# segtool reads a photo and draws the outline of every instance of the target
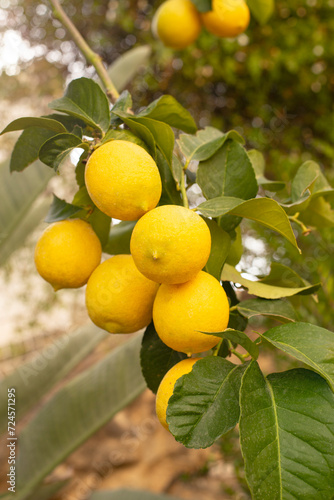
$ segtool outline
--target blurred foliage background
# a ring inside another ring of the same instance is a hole
[[[235,127],[247,140],[247,147],[261,150],[266,158],[267,177],[288,181],[303,161],[313,159],[319,162],[333,186],[334,136],[333,93],[334,87],[334,0],[277,0],[274,15],[265,26],[261,26],[253,19],[246,33],[233,40],[218,39],[204,30],[196,44],[183,51],[173,51],[162,46],[151,34],[151,22],[153,14],[162,1],[136,0],[74,0],[63,2],[64,8],[93,49],[109,64],[130,48],[147,44],[153,48],[150,63],[131,83],[129,87],[137,109],[164,93],[173,95],[192,112],[200,128],[210,124],[224,131]],[[22,115],[23,108],[30,108],[29,114],[37,116],[48,112],[46,105],[51,98],[60,96],[66,83],[73,78],[94,75],[59,22],[53,18],[47,1],[25,0],[0,0],[0,96],[2,101],[4,126],[8,121],[5,109],[13,109],[11,119]],[[322,281],[324,285],[319,295],[320,304],[309,299],[298,298],[304,319],[330,328],[332,321],[334,283],[332,275],[334,240],[332,228],[321,230],[321,235],[314,233],[299,239],[303,254],[300,258],[279,239],[256,228],[257,238],[266,235],[266,250],[260,255],[268,260],[273,256],[287,265],[296,262],[295,269],[310,282]],[[14,139],[7,137],[1,141],[3,159],[9,155]],[[245,248],[244,262],[256,256],[253,250]],[[313,254],[315,248],[321,248],[317,255]],[[252,229],[244,226],[244,233]]]

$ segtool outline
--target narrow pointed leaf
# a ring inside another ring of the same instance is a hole
[[[59,199],[56,195],[53,195],[53,201],[51,205],[48,213],[45,219],[45,222],[50,223],[57,222],[69,218],[82,211],[82,207],[73,205],[68,203],[64,200]]]
[[[232,197],[223,197],[214,198],[199,205],[196,209],[206,217],[219,217],[226,214],[235,215],[239,217],[247,218],[255,221],[277,232],[287,239],[292,245],[298,248],[297,243],[288,218],[285,212],[276,201],[268,198],[255,198],[244,201],[240,199]]]
[[[205,161],[200,162],[197,173],[197,182],[201,188],[204,195],[207,199],[216,198],[222,196],[240,198],[245,200],[256,197],[258,188],[253,167],[245,150],[241,144],[232,140],[227,140],[219,149],[215,154]]]
[[[225,281],[230,281],[234,283],[238,283],[247,288],[250,294],[253,294],[259,297],[269,299],[277,299],[300,294],[302,295],[315,293],[320,287],[321,283],[313,285],[303,286],[286,287],[267,284],[260,281],[252,281],[245,278],[233,267],[225,263],[222,274],[221,279]]]
[[[334,332],[328,330],[318,326],[307,323],[297,322],[276,327],[266,331],[262,336],[276,347],[286,352],[295,358],[303,362],[316,371],[325,378],[334,390]]]
[[[317,374],[305,369],[296,369],[281,373],[270,374],[265,380],[256,362],[251,362],[243,377],[240,398],[241,409],[240,422],[240,435],[242,451],[245,462],[246,475],[254,500],[293,500],[301,498],[319,500],[331,500],[334,493],[334,456],[332,452],[334,445],[334,395],[325,380]]]
[[[76,117],[82,120],[87,124],[102,131],[106,132],[109,128],[110,118],[109,103],[106,95],[97,83],[90,79],[82,77],[71,82],[67,88],[64,97],[53,101],[49,105],[50,108]]]
[[[285,300],[271,300],[263,299],[257,298],[259,299],[253,299],[247,300],[240,302],[237,306],[238,311],[244,316],[248,318],[260,315],[268,316],[283,322],[293,322],[298,320],[297,314],[295,310],[290,302]]]
[[[195,121],[189,112],[173,97],[169,95],[164,95],[154,101],[136,116],[145,116],[166,123],[171,126],[189,133],[194,133],[197,129]]]
[[[136,336],[129,341],[114,350],[93,366],[72,380],[55,394],[41,409],[20,434],[20,449],[17,462],[17,487],[16,500],[23,500],[37,488],[44,478],[63,460],[119,411],[128,404],[143,391],[146,385],[141,373],[139,361],[139,354],[141,342],[141,336]]]
[[[0,433],[4,431],[7,426],[6,420],[7,410],[7,387],[14,387],[19,395],[16,408],[16,415],[18,419],[39,402],[41,397],[49,391],[58,381],[63,379],[95,346],[108,336],[106,332],[96,327],[95,325],[89,324],[61,337],[48,346],[35,356],[32,360],[20,365],[18,368],[0,382]]]
[[[236,330],[231,328],[227,328],[227,329],[221,332],[207,333],[209,332],[200,332],[208,335],[212,335],[220,337],[224,339],[227,339],[234,343],[239,345],[245,349],[254,359],[257,359],[259,355],[259,351],[258,347],[244,332]]]
[[[0,134],[1,135],[8,132],[16,131],[25,129],[31,127],[37,127],[47,129],[57,133],[67,132],[66,128],[62,125],[59,121],[44,117],[22,117],[24,118],[19,118],[11,122]]]
[[[187,447],[198,448],[205,448],[212,445],[214,441],[234,427],[239,421],[239,390],[243,373],[247,365],[235,365],[223,358],[210,356],[196,362],[191,372],[183,376],[176,382],[173,394],[169,401],[167,411],[167,421],[169,425],[169,429],[176,439]]]
[[[162,342],[155,330],[153,323],[151,323],[147,328],[144,334],[142,344],[140,356],[141,362],[142,372],[148,387],[152,392],[156,394],[161,381],[166,373],[177,363],[186,358],[186,354],[176,351],[175,351]]]
[[[66,159],[73,149],[79,147],[84,149],[88,149],[88,143],[82,143],[82,139],[73,134],[63,133],[55,136],[46,141],[42,146],[39,152],[39,157],[41,161],[50,167],[57,171],[62,162]]]

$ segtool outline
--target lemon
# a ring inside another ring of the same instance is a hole
[[[201,16],[203,23],[207,30],[219,37],[235,37],[247,29],[250,19],[250,14],[249,9],[244,0],[213,0],[212,5],[212,11],[204,13]]]
[[[167,0],[159,7],[154,16],[152,23],[152,30],[155,36],[159,38],[164,45],[176,49],[182,49],[193,43],[199,36],[201,29],[201,22],[199,14],[191,0]]]
[[[177,285],[162,284],[159,289],[153,307],[153,319],[156,330],[161,340],[168,346],[173,349],[187,354],[203,352],[215,346],[220,341],[219,337],[204,334],[199,332],[217,332],[224,331],[228,325],[229,315],[229,303],[225,292],[217,279],[202,270],[196,277],[185,283]]]
[[[133,333],[148,325],[152,319],[152,314],[153,302],[159,285],[149,280],[138,271],[130,255],[117,255],[108,259],[98,266],[92,274],[88,282],[86,290],[86,305],[89,316],[94,323],[101,328],[106,330],[111,333]]]
[[[100,264],[102,251],[100,241],[91,226],[85,221],[78,219],[69,219],[54,223],[47,228],[38,241],[35,250],[35,263],[38,273],[57,290],[64,288],[78,288],[84,285],[94,270]]]
[[[168,430],[168,425],[166,421],[166,414],[167,410],[168,402],[173,393],[175,384],[180,377],[192,371],[193,365],[201,358],[189,358],[179,362],[175,365],[166,373],[159,386],[156,397],[156,410],[157,416],[161,424]]]
[[[140,272],[150,279],[159,283],[168,283],[172,284],[186,282],[198,273],[205,265],[210,254],[211,246],[211,237],[209,228],[200,216],[188,209],[177,205],[166,205],[158,207],[144,215],[135,225],[130,242],[131,253]]]
[[[124,140],[113,140],[102,145],[92,153],[87,163],[85,171],[85,181],[88,192],[92,200],[101,211],[111,217],[122,220],[136,220],[148,211],[152,209],[158,204],[162,189],[161,180],[158,168],[152,157],[139,145]]]

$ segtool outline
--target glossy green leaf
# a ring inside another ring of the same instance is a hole
[[[297,314],[295,310],[290,302],[285,300],[273,300],[261,299],[252,299],[243,301],[238,304],[237,308],[240,313],[241,314],[249,319],[249,318],[260,315],[268,316],[272,318],[277,319],[282,322],[293,322],[298,320]]]
[[[113,116],[115,111],[119,111],[127,113],[132,107],[132,98],[130,93],[126,90],[121,93],[121,94],[113,106],[111,112],[111,123],[116,125],[119,120],[118,116]]]
[[[302,212],[307,209],[308,206],[311,200],[311,196],[309,192],[307,192],[298,200],[294,202],[284,202],[284,203],[279,201],[280,206],[284,209],[287,214],[291,216],[295,215],[298,211],[298,213]]]
[[[147,491],[138,490],[134,490],[120,489],[122,490],[102,491],[98,491],[93,493],[89,500],[181,500],[181,499],[168,495],[154,493]]]
[[[217,223],[210,219],[204,219],[210,229],[211,237],[211,250],[210,255],[205,267],[206,271],[217,279],[220,280],[222,269],[225,262],[230,249],[231,241],[229,234],[219,227]]]
[[[73,379],[56,393],[39,411],[22,431],[20,435],[20,449],[17,459],[17,491],[15,500],[23,500],[36,489],[44,478],[73,451],[143,391],[146,385],[141,373],[139,361],[139,354],[141,343],[141,336],[136,336],[129,341],[109,353],[101,360]],[[118,383],[110,383],[116,379]]]
[[[145,116],[155,120],[161,121],[177,129],[190,133],[194,133],[197,129],[195,121],[189,112],[173,97],[169,95],[164,95],[154,101],[136,116]]]
[[[152,154],[153,158],[156,158],[156,146],[155,139],[150,129],[145,125],[136,120],[132,116],[131,118],[125,113],[118,111],[115,114],[120,117],[121,117],[123,122],[129,127],[134,134],[147,144],[150,154]]]
[[[269,275],[261,277],[260,280],[263,283],[269,284],[271,285],[292,288],[290,287],[300,287],[311,284],[305,280],[295,271],[289,267],[282,264],[278,262],[272,262]]]
[[[176,364],[182,360],[187,358],[186,354],[174,350],[170,348],[160,340],[152,322],[147,328],[144,334],[142,344],[140,356],[142,372],[148,387],[152,392],[156,394],[161,381],[166,373]]]
[[[111,255],[124,254],[130,254],[130,241],[133,229],[137,221],[124,221],[111,227],[109,234],[108,240],[103,247],[103,251]]]
[[[285,372],[272,374],[265,379],[256,362],[252,362],[247,369],[242,380],[240,400],[241,407],[240,424],[240,435],[242,451],[245,462],[246,476],[253,498],[257,500],[292,500],[304,498],[318,500],[331,500],[334,493],[334,455],[332,451],[334,447],[334,395],[325,380],[317,374],[305,369],[296,369]]]
[[[198,161],[203,161],[207,160],[217,152],[220,147],[222,147],[226,140],[230,139],[234,139],[235,141],[243,143],[243,138],[235,131],[230,131],[225,134],[213,127],[207,127],[198,131],[195,135],[181,134],[177,142],[182,153],[185,157],[188,163],[193,160]]]
[[[247,289],[250,294],[253,294],[259,297],[269,299],[279,299],[284,297],[288,297],[299,294],[304,295],[315,293],[321,285],[321,283],[315,284],[315,285],[287,287],[271,285],[260,281],[253,281],[245,278],[233,267],[225,263],[222,274],[221,279],[226,281],[230,281],[234,283],[238,283]]]
[[[229,139],[216,153],[207,160],[200,162],[197,173],[197,182],[201,188],[204,195],[207,199],[216,198],[222,196],[226,196],[244,199],[254,198],[257,194],[258,188],[253,167],[243,146],[237,142]]]
[[[92,127],[100,130],[105,133],[109,128],[110,118],[109,103],[106,95],[97,83],[90,79],[82,77],[71,82],[67,88],[64,97],[52,101],[49,105],[50,108],[67,114],[79,118]]]
[[[177,189],[176,184],[172,175],[171,170],[166,160],[162,154],[157,150],[157,165],[160,173],[162,184],[162,193],[161,198],[159,204],[169,204],[182,205],[182,201],[180,193]]]
[[[111,223],[111,218],[105,214],[96,207],[94,209],[87,219],[90,224],[100,240],[103,249],[109,240],[109,236]]]
[[[251,13],[260,24],[265,24],[271,16],[273,14],[275,5],[274,0],[247,0],[247,3],[250,9]]]
[[[51,205],[48,213],[44,222],[51,223],[67,219],[77,214],[82,211],[82,207],[73,205],[68,203],[64,200],[60,199],[55,195],[53,195],[53,201]]]
[[[295,176],[292,181],[291,186],[291,197],[293,203],[300,199],[316,180],[320,173],[320,168],[318,164],[313,161],[307,161],[300,166]]]
[[[148,145],[139,137],[135,134],[129,130],[124,129],[120,129],[114,130],[115,129],[110,129],[106,134],[101,142],[101,144],[103,144],[110,141],[111,140],[123,140],[127,141],[132,142],[142,147],[148,152],[150,152],[149,149]]]
[[[291,244],[298,248],[297,243],[288,218],[285,212],[276,201],[268,198],[256,198],[244,201],[238,198],[221,196],[223,197],[214,198],[203,203],[197,207],[198,211],[207,217],[219,217],[226,214],[234,215],[256,221],[257,222],[277,232],[287,239]]]
[[[42,128],[50,130],[56,133],[60,133],[68,131],[66,129],[59,121],[44,117],[23,117],[15,120],[5,127],[0,134],[1,135],[5,133],[15,131],[22,130],[27,128],[34,127]]]
[[[266,331],[262,336],[278,348],[289,354],[295,358],[303,362],[316,371],[325,378],[334,390],[334,332],[328,330],[308,323],[297,322],[276,327]]]
[[[235,427],[239,419],[239,392],[241,381],[246,365],[235,365],[220,357],[211,356],[198,360],[194,365],[191,372],[179,378],[175,385],[173,394],[169,400],[167,411],[167,421],[169,425],[169,429],[176,439],[187,447],[196,448],[205,448],[213,444],[216,439]]]
[[[88,149],[88,143],[82,143],[81,138],[73,134],[65,133],[63,134],[59,134],[49,139],[44,143],[40,149],[39,154],[39,159],[44,163],[50,167],[57,171],[62,162],[65,160],[72,151],[74,149],[78,147]]]
[[[40,148],[46,141],[56,135],[55,132],[50,130],[36,127],[30,127],[23,131],[16,142],[12,152],[10,164],[10,171],[12,172],[16,171],[20,172],[38,159]]]
[[[259,355],[259,351],[258,347],[243,331],[239,331],[231,328],[229,328],[221,332],[207,333],[209,332],[200,332],[208,335],[212,335],[220,337],[224,339],[227,339],[234,343],[234,344],[239,345],[245,349],[254,359],[257,359]]]
[[[311,200],[306,209],[300,214],[299,219],[303,222],[308,226],[314,227],[318,229],[325,228],[330,228],[334,227],[334,211],[332,208],[330,203],[321,196]]]
[[[227,263],[233,266],[236,266],[239,262],[242,256],[244,248],[243,247],[241,232],[240,227],[236,227],[235,230],[235,239],[231,241],[231,244],[229,252],[227,257],[226,260]]]
[[[47,212],[49,203],[49,199],[43,200],[37,199],[39,194],[43,191],[51,178],[55,173],[38,161],[24,172],[18,173],[10,173],[9,166],[9,160],[0,164],[0,266],[4,263],[14,250],[18,248],[24,243],[25,239],[43,218]]]
[[[108,69],[108,72],[117,90],[121,91],[125,88],[127,84],[131,82],[141,68],[147,66],[148,61],[152,51],[151,47],[148,45],[142,45],[129,50],[116,59]]]
[[[211,10],[212,8],[212,0],[191,0],[194,5],[199,12],[206,12]]]
[[[34,356],[31,360],[22,364],[0,382],[0,433],[4,431],[7,427],[7,423],[5,418],[7,414],[7,387],[15,387],[18,398],[16,409],[16,416],[18,420],[40,401],[41,397],[45,395],[58,381],[63,379],[73,368],[93,350],[95,346],[108,336],[106,332],[98,328],[93,323],[79,328],[70,334],[66,334],[56,340]]]

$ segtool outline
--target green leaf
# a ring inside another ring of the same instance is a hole
[[[127,141],[132,142],[144,148],[148,153],[150,152],[147,144],[139,137],[129,130],[122,130],[124,129],[118,130],[110,129],[106,134],[101,142],[101,145],[112,140],[123,140]]]
[[[257,359],[259,355],[259,351],[258,347],[244,332],[240,331],[230,328],[229,328],[221,332],[210,333],[208,332],[200,332],[208,335],[212,335],[223,338],[223,339],[227,339],[236,344],[242,347],[255,359]]]
[[[294,202],[284,202],[279,201],[280,206],[284,209],[287,214],[292,216],[298,212],[298,213],[302,212],[307,209],[308,206],[311,200],[311,196],[309,192],[306,193],[306,194],[301,197],[298,201]]]
[[[198,161],[204,161],[208,159],[216,153],[220,147],[222,147],[226,140],[230,139],[234,139],[235,141],[243,143],[243,138],[235,131],[230,131],[225,134],[213,127],[206,127],[202,130],[199,130],[195,135],[181,134],[177,142],[182,153],[185,157],[188,163],[193,160]]]
[[[175,385],[173,394],[169,400],[167,411],[167,421],[170,431],[176,439],[187,447],[196,448],[205,448],[213,444],[215,440],[236,426],[239,419],[239,392],[241,381],[246,365],[235,365],[220,357],[209,356],[198,361],[194,365],[191,372],[179,378]]]
[[[111,227],[109,234],[108,240],[103,247],[103,251],[111,255],[124,254],[130,254],[130,241],[131,237],[136,221],[131,222],[127,221],[123,221]]]
[[[49,199],[36,201],[39,195],[45,188],[54,173],[40,162],[36,162],[26,171],[19,173],[10,173],[9,166],[9,160],[0,164],[0,265],[4,264],[13,251],[20,247],[24,242],[26,238],[43,218],[47,211],[49,203]]]
[[[132,490],[120,489],[122,490],[102,491],[98,491],[93,493],[89,500],[182,500],[173,496],[161,494],[152,493],[148,491],[135,490],[131,489]]]
[[[210,219],[204,219],[210,229],[211,237],[211,250],[210,255],[205,267],[206,271],[217,279],[220,280],[222,269],[225,262],[230,249],[231,241],[229,234],[219,227],[217,223]]]
[[[119,411],[127,405],[143,391],[146,385],[141,373],[139,361],[139,354],[141,343],[141,336],[137,336],[114,350],[94,365],[73,379],[56,393],[40,410],[20,433],[20,449],[17,459],[17,491],[15,500],[24,500],[28,494],[32,493],[46,476],[73,451],[114,416]],[[109,382],[118,380],[116,384]]]
[[[211,10],[212,10],[212,0],[191,0],[194,5],[199,12],[207,12]]]
[[[164,95],[152,102],[152,103],[138,114],[137,116],[145,116],[155,120],[162,121],[175,128],[190,133],[194,133],[197,129],[195,121],[189,112],[173,97],[169,95]]]
[[[73,368],[93,350],[95,346],[108,336],[106,332],[98,328],[94,324],[89,324],[59,338],[45,348],[29,361],[22,364],[9,375],[0,381],[0,434],[7,428],[7,424],[6,420],[7,412],[7,388],[15,387],[18,398],[16,409],[16,417],[19,419],[38,403],[42,397],[59,381],[63,379]]]
[[[180,186],[183,173],[183,167],[181,162],[178,157],[174,154],[173,153],[172,164],[172,171],[173,177],[178,186]]]
[[[48,139],[52,138],[55,134],[53,131],[36,127],[30,127],[23,131],[16,142],[11,156],[10,167],[10,172],[16,171],[20,172],[38,159],[39,152],[41,147]]]
[[[64,97],[53,101],[49,104],[49,108],[62,112],[80,119],[92,127],[98,129],[102,132],[106,132],[109,128],[110,118],[109,103],[106,95],[97,83],[90,79],[83,77],[70,82],[67,88]]]
[[[103,249],[109,240],[109,235],[111,223],[111,218],[105,214],[96,207],[95,207],[93,211],[89,216],[87,220],[91,225],[94,231],[100,240]]]
[[[229,139],[216,153],[207,160],[200,162],[197,173],[197,182],[201,188],[204,195],[207,199],[216,198],[222,196],[227,196],[244,199],[254,198],[257,194],[258,188],[253,167],[243,146],[237,142]]]
[[[113,63],[108,69],[108,72],[117,90],[120,91],[124,89],[127,84],[131,82],[141,68],[147,66],[148,61],[152,51],[151,47],[147,44],[142,46],[136,47],[129,50],[119,57]]]
[[[263,283],[272,285],[276,286],[292,288],[295,287],[302,287],[310,284],[305,280],[295,271],[289,267],[277,262],[272,262],[270,272],[268,276],[261,277],[260,281]]]
[[[219,217],[226,214],[234,215],[256,221],[257,222],[277,232],[283,236],[293,245],[298,248],[297,243],[288,218],[285,212],[276,201],[268,198],[256,198],[245,201],[234,197],[223,197],[214,198],[203,203],[197,207],[197,211],[208,217]]]
[[[53,195],[53,201],[51,205],[48,213],[44,222],[51,223],[67,219],[73,216],[82,210],[82,207],[73,205],[68,203],[64,200],[59,199],[56,195]]]
[[[41,161],[47,165],[55,170],[56,172],[61,164],[75,148],[79,147],[88,150],[88,143],[82,143],[81,139],[77,135],[66,133],[62,133],[64,134],[59,134],[47,140],[42,146],[39,152],[39,157]]]
[[[265,162],[264,157],[262,153],[254,149],[247,152],[252,165],[255,172],[256,178],[258,185],[263,187],[263,189],[273,192],[279,191],[285,187],[285,183],[281,181],[273,181],[268,179],[264,176],[265,166]]]
[[[144,334],[142,344],[140,356],[142,372],[148,387],[154,394],[156,394],[161,381],[166,373],[176,364],[182,360],[187,358],[186,354],[175,351],[162,342],[155,330],[153,323],[151,323],[147,328]]]
[[[159,204],[161,205],[165,204],[169,204],[182,205],[182,201],[180,193],[177,189],[174,179],[172,175],[171,170],[166,160],[162,154],[157,150],[157,165],[160,173],[162,184],[162,193]]]
[[[300,166],[295,176],[292,181],[291,186],[291,197],[293,203],[300,199],[316,180],[320,173],[320,168],[318,164],[313,161],[307,161]]]
[[[303,362],[316,371],[325,378],[334,390],[334,333],[318,326],[307,323],[297,322],[299,323],[288,324],[276,327],[266,331],[262,336],[276,347],[286,352],[295,358]]]
[[[249,319],[249,318],[260,315],[268,316],[283,322],[293,322],[299,320],[295,310],[290,302],[285,300],[250,299],[240,302],[237,306],[238,312]]]
[[[240,227],[236,227],[235,230],[235,239],[231,241],[231,244],[228,256],[227,255],[226,262],[232,266],[236,266],[239,262],[242,256],[243,252],[243,248],[241,232]]]
[[[271,299],[277,299],[301,294],[302,295],[311,294],[318,290],[322,283],[306,286],[290,287],[277,286],[264,283],[260,281],[253,281],[246,279],[233,267],[225,263],[222,274],[221,279],[226,281],[230,281],[234,283],[238,283],[249,290],[248,292],[262,298]]]
[[[334,455],[331,451],[334,446],[334,396],[327,383],[317,374],[305,369],[296,369],[281,373],[270,374],[265,380],[256,362],[252,362],[243,376],[240,399],[241,408],[240,425],[240,435],[242,451],[245,461],[246,477],[254,499],[259,500],[273,500],[305,498],[315,500],[331,500],[334,493]]]
[[[147,144],[150,154],[156,159],[156,146],[155,139],[151,131],[144,125],[136,120],[131,116],[131,118],[125,113],[118,111],[115,114],[120,117],[121,117],[123,122],[131,129],[134,134]]]
[[[131,95],[128,90],[124,90],[120,95],[113,106],[111,112],[113,115],[114,111],[118,110],[126,113],[130,109],[132,108],[132,99]]]
[[[13,121],[3,129],[0,135],[9,132],[21,130],[31,127],[36,127],[50,130],[56,133],[61,133],[67,131],[65,127],[58,121],[49,118],[43,117],[23,117]]]
[[[306,209],[300,214],[299,219],[303,222],[308,226],[314,227],[318,229],[325,228],[332,228],[334,225],[334,210],[332,210],[330,203],[321,196],[311,200]]]
[[[265,24],[271,16],[273,14],[275,5],[273,0],[247,0],[247,3],[250,9],[251,13],[260,24]]]

